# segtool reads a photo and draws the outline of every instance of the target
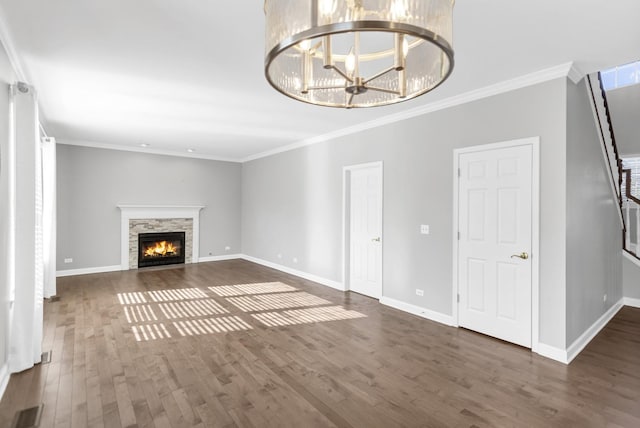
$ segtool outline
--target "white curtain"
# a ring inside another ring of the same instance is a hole
[[[56,295],[56,185],[56,143],[54,138],[42,138],[42,164],[43,228],[43,252],[44,274],[44,297],[49,298]]]
[[[37,101],[33,88],[23,83],[18,83],[11,86],[11,105],[12,121],[11,144],[15,160],[13,193],[15,197],[15,238],[13,242],[13,280],[10,286],[11,305],[10,314],[9,367],[11,372],[18,372],[29,368],[41,361],[43,325],[43,289],[44,275],[43,252],[42,177],[41,150]]]

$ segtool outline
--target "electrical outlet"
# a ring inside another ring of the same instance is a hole
[[[293,263],[298,263],[298,258],[294,257],[293,259]]]
[[[65,258],[64,261],[65,264],[71,263],[73,262],[73,258]]]
[[[229,246],[225,246],[225,251],[227,251],[231,250],[231,247]]]
[[[283,257],[281,253],[278,253],[277,256],[278,259],[282,259],[282,257]]]
[[[605,302],[606,304],[607,298],[607,294],[604,294],[603,298],[603,302]]]
[[[424,296],[424,290],[418,289],[416,289],[416,295],[419,296]]]
[[[420,233],[423,234],[427,235],[431,232],[430,231],[429,225],[421,225],[420,228]]]

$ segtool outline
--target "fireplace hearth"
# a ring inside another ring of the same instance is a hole
[[[177,264],[181,264],[185,263],[185,232],[160,232],[158,233],[139,233],[138,238],[138,268],[154,266]]]

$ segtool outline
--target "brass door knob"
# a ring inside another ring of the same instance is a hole
[[[529,256],[527,252],[523,252],[520,254],[516,254],[511,256],[511,258],[517,257],[518,258],[522,258],[520,259],[526,260],[530,257]]]

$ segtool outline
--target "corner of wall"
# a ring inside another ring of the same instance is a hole
[[[6,363],[1,367],[0,368],[0,400],[2,399],[10,378],[9,368],[7,363]]]

